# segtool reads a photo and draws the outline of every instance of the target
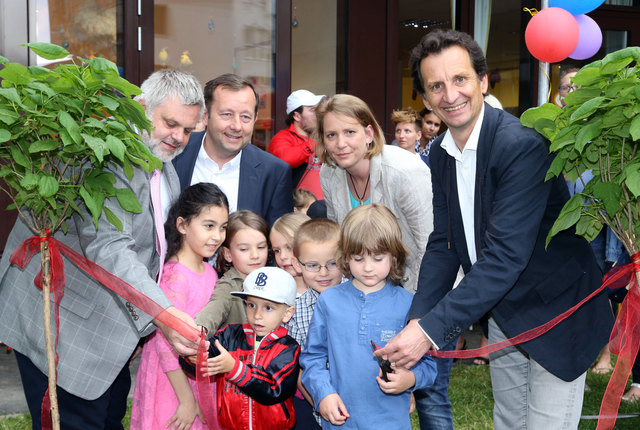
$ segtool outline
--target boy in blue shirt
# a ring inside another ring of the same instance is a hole
[[[429,386],[435,380],[436,368],[433,358],[426,356],[410,369],[392,366],[392,371],[384,375],[373,353],[371,342],[381,347],[404,327],[413,295],[398,285],[402,279],[407,251],[401,240],[401,232],[395,217],[384,205],[370,204],[357,207],[348,214],[343,222],[339,250],[338,263],[344,273],[351,276],[351,280],[325,291],[319,296],[310,325],[308,339],[300,360],[303,369],[302,382],[314,399],[316,408],[323,418],[322,428],[361,429],[379,428],[410,430],[411,426],[409,412],[411,391]]]

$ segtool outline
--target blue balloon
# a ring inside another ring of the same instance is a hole
[[[594,10],[600,6],[606,0],[549,0],[549,7],[556,7],[564,9],[570,12],[574,16],[578,15],[585,14]]]

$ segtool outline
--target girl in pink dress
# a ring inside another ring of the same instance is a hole
[[[175,307],[184,311],[193,317],[202,309],[209,299],[218,278],[214,268],[202,260],[213,256],[225,238],[229,212],[227,198],[216,185],[209,183],[200,183],[186,188],[171,208],[165,226],[165,233],[167,240],[167,257],[160,286]],[[142,351],[134,394],[130,428],[143,430],[164,429],[184,430],[189,429],[207,429],[198,404],[197,391],[194,379],[188,379],[179,366],[178,356],[160,332],[156,331],[149,338]]]

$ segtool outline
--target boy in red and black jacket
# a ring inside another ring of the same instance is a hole
[[[283,270],[275,267],[263,267],[249,274],[243,284],[243,292],[231,292],[245,300],[248,324],[232,324],[220,329],[210,340],[208,365],[209,375],[217,375],[216,383],[218,422],[224,429],[233,430],[239,429],[272,430],[291,429],[296,424],[292,398],[295,392],[299,369],[298,361],[300,350],[298,343],[290,336],[282,325],[290,320],[295,311],[296,284],[294,278]],[[192,375],[196,372],[193,364],[181,358],[180,362],[184,370]]]

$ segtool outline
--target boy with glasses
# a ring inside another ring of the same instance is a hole
[[[307,339],[308,330],[318,296],[328,288],[340,284],[342,280],[342,274],[336,262],[340,228],[337,223],[328,219],[320,218],[307,221],[299,228],[294,237],[293,253],[295,257],[292,261],[296,270],[301,272],[304,280],[308,287],[307,291],[296,297],[296,312],[287,325],[290,334],[300,345],[303,350]],[[297,418],[296,429],[320,428],[313,415],[313,401],[299,379],[298,384],[299,390],[294,398],[294,406],[296,410]]]

